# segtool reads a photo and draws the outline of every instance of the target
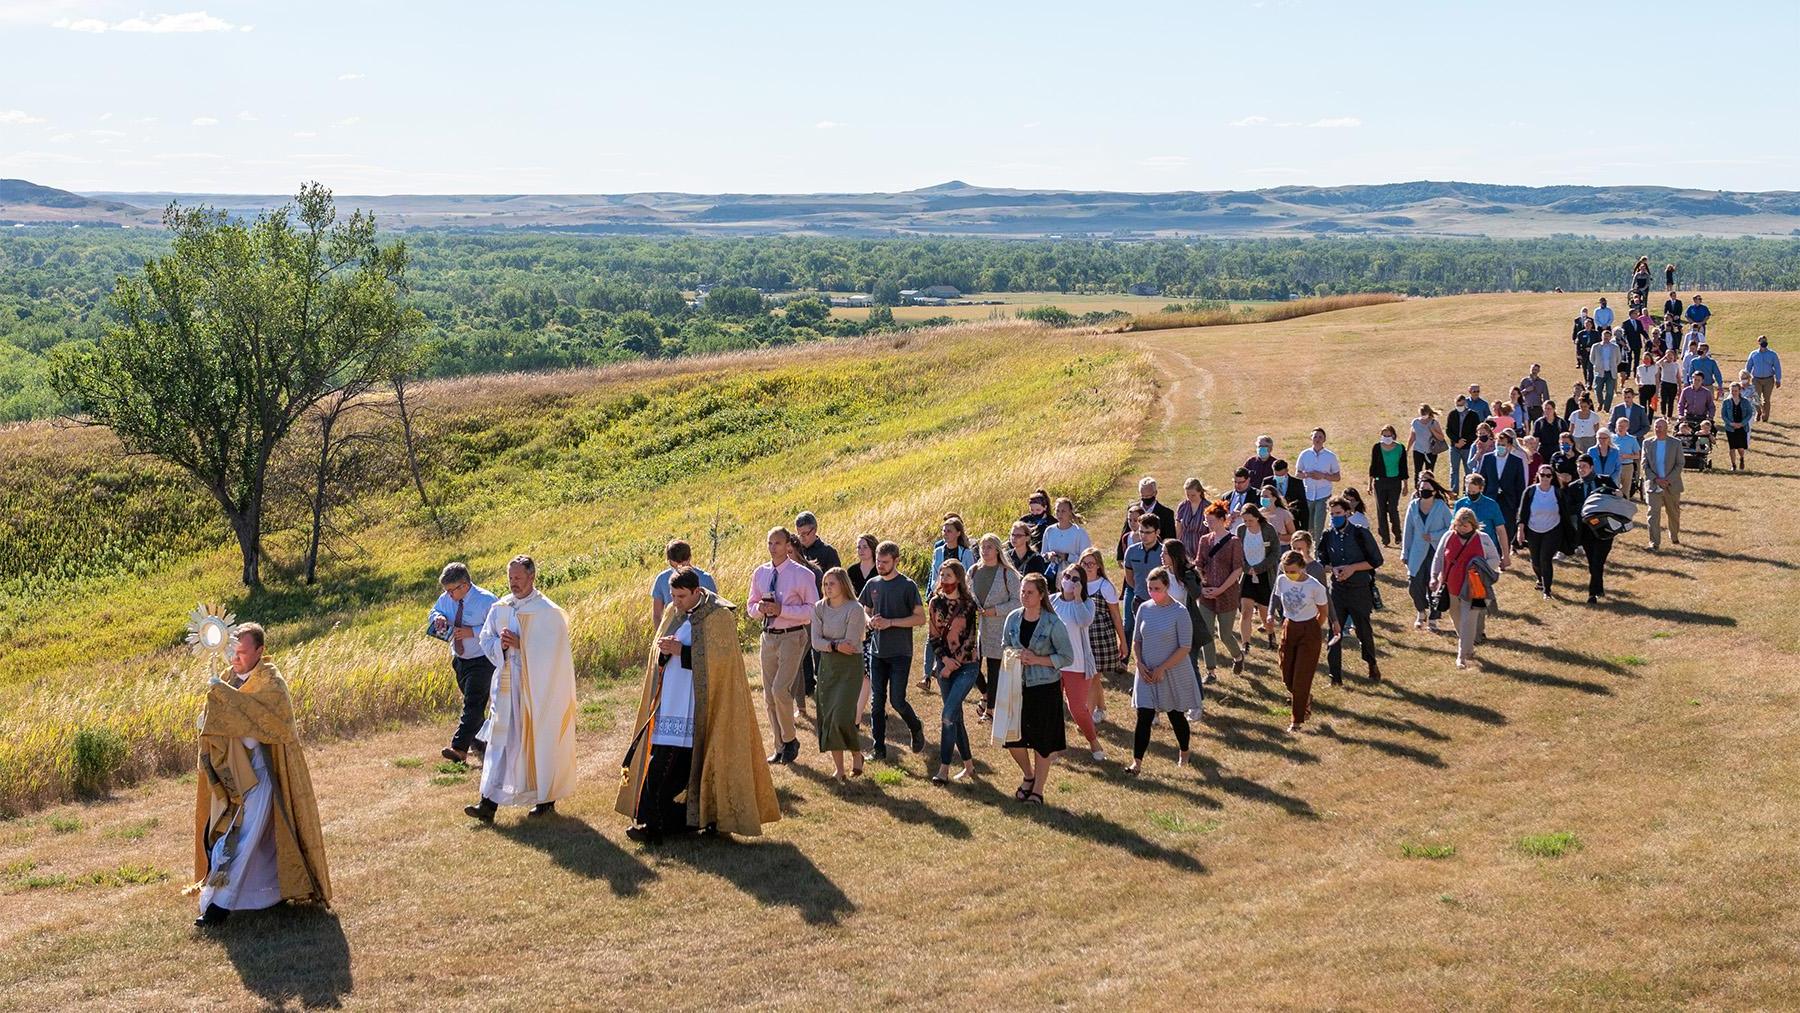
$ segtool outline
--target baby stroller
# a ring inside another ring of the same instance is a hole
[[[1678,425],[1676,434],[1683,449],[1683,465],[1688,469],[1710,470],[1712,466],[1711,457],[1715,433],[1710,419],[1698,419],[1690,417],[1685,419]]]
[[[1637,503],[1623,496],[1602,492],[1596,492],[1587,497],[1581,509],[1581,522],[1603,539],[1609,539],[1631,530],[1638,507]]]

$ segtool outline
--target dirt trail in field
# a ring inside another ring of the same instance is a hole
[[[1319,683],[1316,735],[1286,737],[1285,692],[1265,649],[1210,691],[1191,769],[1174,768],[1169,729],[1159,725],[1143,777],[1119,775],[1132,736],[1122,687],[1102,736],[1114,762],[1059,764],[1050,806],[1031,811],[1010,800],[1016,773],[1001,751],[977,741],[978,789],[932,788],[938,697],[914,694],[932,749],[898,756],[894,783],[834,789],[804,727],[801,768],[776,772],[785,817],[762,841],[640,851],[611,807],[636,680],[588,688],[589,721],[578,737],[581,783],[552,826],[529,827],[508,811],[495,831],[474,828],[459,809],[476,796],[475,778],[434,771],[450,720],[309,749],[339,899],[334,919],[285,922],[262,950],[240,936],[195,940],[178,884],[190,874],[192,786],[170,778],[0,828],[0,1005],[180,1007],[206,996],[236,1008],[290,1000],[399,1008],[481,1005],[624,1006],[705,1006],[814,1007],[820,993],[894,1006],[1139,1007],[1167,999],[1168,968],[1181,967],[1187,990],[1258,1006],[1728,1005],[1780,1005],[1797,972],[1786,956],[1800,927],[1786,803],[1800,787],[1791,593],[1717,601],[1715,591],[1764,585],[1800,553],[1800,523],[1754,505],[1791,501],[1797,487],[1795,428],[1768,426],[1748,476],[1689,475],[1684,549],[1650,556],[1640,534],[1615,550],[1609,607],[1597,612],[1574,601],[1577,575],[1559,576],[1564,599],[1540,605],[1516,572],[1479,672],[1455,673],[1447,639],[1412,632],[1404,586],[1388,577],[1377,623],[1385,682]],[[1290,447],[1315,423],[1357,434],[1452,376],[1377,371],[1332,388],[1331,341],[1389,338],[1380,328],[1417,308],[1376,307],[1330,320],[1124,336],[1158,362],[1163,410],[1127,471],[1090,513],[1096,542],[1110,543],[1141,474],[1155,474],[1169,503],[1187,475],[1218,476],[1263,424]],[[29,887],[27,877],[78,876],[130,864],[169,872],[160,885]],[[1577,832],[1578,849],[1551,861],[1520,852],[1522,834]],[[1503,377],[1523,354],[1500,341],[1475,368]],[[1561,308],[1519,338],[1552,350]],[[1401,844],[1455,845],[1447,860],[1407,858]],[[1363,437],[1334,440],[1351,473]],[[493,938],[510,948],[504,968],[488,959]],[[1025,938],[1019,911],[1051,927]]]

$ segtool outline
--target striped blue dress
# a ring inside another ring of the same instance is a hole
[[[1201,691],[1190,653],[1193,634],[1192,620],[1186,607],[1171,599],[1165,606],[1149,601],[1138,606],[1134,631],[1133,650],[1146,666],[1155,668],[1177,652],[1182,660],[1157,683],[1146,682],[1141,671],[1136,671],[1133,692],[1133,706],[1162,712],[1194,710],[1201,707]]]

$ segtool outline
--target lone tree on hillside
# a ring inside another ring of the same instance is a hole
[[[138,277],[120,277],[111,301],[118,318],[95,346],[59,354],[51,369],[52,386],[80,412],[77,422],[110,427],[130,453],[158,456],[184,469],[218,501],[239,543],[245,586],[260,589],[265,482],[272,454],[297,421],[330,396],[386,383],[404,366],[423,317],[405,305],[407,255],[403,242],[378,245],[373,217],[359,210],[340,223],[330,189],[308,182],[292,203],[245,222],[209,208],[168,207],[163,223],[175,234],[171,253],[148,261]]]

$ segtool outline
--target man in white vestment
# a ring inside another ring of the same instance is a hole
[[[491,823],[498,805],[532,806],[529,816],[553,814],[556,801],[572,792],[575,774],[576,689],[567,614],[535,588],[535,563],[530,556],[517,556],[507,567],[510,592],[491,608],[479,634],[480,647],[495,666],[491,696],[492,718],[482,776],[480,802],[464,807],[467,815]]]

